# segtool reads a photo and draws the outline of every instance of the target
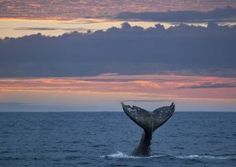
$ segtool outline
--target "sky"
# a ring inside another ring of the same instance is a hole
[[[145,1],[137,0],[111,1],[113,0],[87,1],[43,1],[37,0],[15,1],[0,1],[0,111],[121,111],[120,101],[129,100],[142,100],[155,102],[157,106],[164,102],[166,106],[174,100],[177,111],[236,111],[236,50],[235,46],[236,40],[236,2],[232,0],[149,0]]]

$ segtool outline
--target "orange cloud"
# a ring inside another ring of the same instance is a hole
[[[122,93],[141,94],[145,94],[148,96],[166,96],[178,98],[236,98],[236,79],[232,78],[192,76],[163,75],[137,75],[133,76],[125,75],[99,75],[101,76],[89,77],[79,77],[45,78],[11,79],[0,79],[0,91],[4,92],[9,91],[36,91],[59,92],[91,92],[103,94],[106,93],[115,94]]]

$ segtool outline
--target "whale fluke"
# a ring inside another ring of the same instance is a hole
[[[143,129],[144,131],[138,147],[134,150],[133,155],[142,156],[148,156],[150,153],[150,148],[152,136],[152,133],[158,128],[164,124],[173,114],[175,110],[175,104],[173,103],[172,102],[170,106],[166,106],[155,109],[153,112],[146,111],[146,110],[137,106],[133,106],[127,105],[122,102],[121,103],[122,107],[127,116]]]

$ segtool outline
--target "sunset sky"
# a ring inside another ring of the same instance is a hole
[[[126,0],[119,1],[111,0],[95,0],[80,1],[64,0],[50,1],[32,0],[20,1],[16,0],[10,1],[0,0],[0,111],[121,111],[120,101],[129,100],[163,100],[175,102],[177,111],[236,111],[236,1],[232,0]]]

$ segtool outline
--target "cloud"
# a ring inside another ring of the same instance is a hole
[[[45,19],[43,18],[58,19],[74,19],[82,17],[88,17],[86,18],[97,17],[112,17],[122,12],[128,11],[132,12],[157,11],[173,11],[194,10],[192,9],[198,10],[205,11],[213,9],[219,7],[229,6],[236,7],[236,2],[231,0],[218,1],[206,0],[197,0],[192,1],[180,0],[160,0],[156,1],[150,0],[141,1],[127,0],[123,1],[111,0],[101,0],[97,1],[91,0],[82,1],[66,0],[60,1],[56,0],[44,1],[26,0],[22,2],[18,0],[14,0],[8,1],[4,0],[0,0],[0,17],[5,18],[38,18]]]
[[[206,83],[197,84],[193,84],[189,86],[182,86],[177,88],[182,89],[198,89],[211,88],[215,88],[213,89],[218,88],[236,88],[236,84],[235,82],[231,83],[218,83],[204,82]]]
[[[54,78],[56,77],[38,78],[4,78],[0,79],[0,102],[11,102],[47,104],[66,104],[70,105],[72,104],[81,106],[88,105],[96,103],[101,105],[112,101],[118,104],[117,101],[136,99],[148,100],[152,99],[166,99],[170,100],[198,98],[210,99],[235,100],[236,98],[236,87],[231,86],[236,83],[236,78],[200,76],[188,76],[166,75],[99,75],[101,76],[81,77],[62,77]],[[2,109],[14,106],[19,108],[23,107],[18,105],[2,106],[0,103],[0,108]],[[214,84],[222,89],[213,89],[208,86]],[[43,109],[39,105],[36,109]],[[202,87],[206,85],[210,88]],[[198,86],[198,89],[194,87]]]
[[[116,18],[126,20],[134,20],[151,21],[155,21],[174,22],[199,22],[218,21],[236,21],[236,8],[227,7],[225,8],[217,9],[210,11],[205,12],[201,11],[177,11],[157,12],[125,12],[118,14]]]
[[[15,30],[24,30],[22,31],[26,30],[41,31],[52,31],[56,30],[71,31],[88,31],[88,29],[86,28],[65,28],[51,27],[18,27],[20,28],[15,28]]]
[[[76,33],[78,32],[68,33],[58,37],[49,37],[39,34],[27,36],[20,38],[6,38],[0,41],[0,77],[54,77],[77,76],[93,76],[105,73],[130,74],[167,74],[172,73],[184,75],[202,75],[225,76],[236,77],[236,56],[236,49],[235,45],[236,41],[236,27],[220,26],[211,22],[206,28],[189,26],[182,24],[165,30],[161,25],[146,29],[136,26],[131,27],[128,23],[124,23],[121,28],[111,28],[106,31],[97,31],[93,33]]]

